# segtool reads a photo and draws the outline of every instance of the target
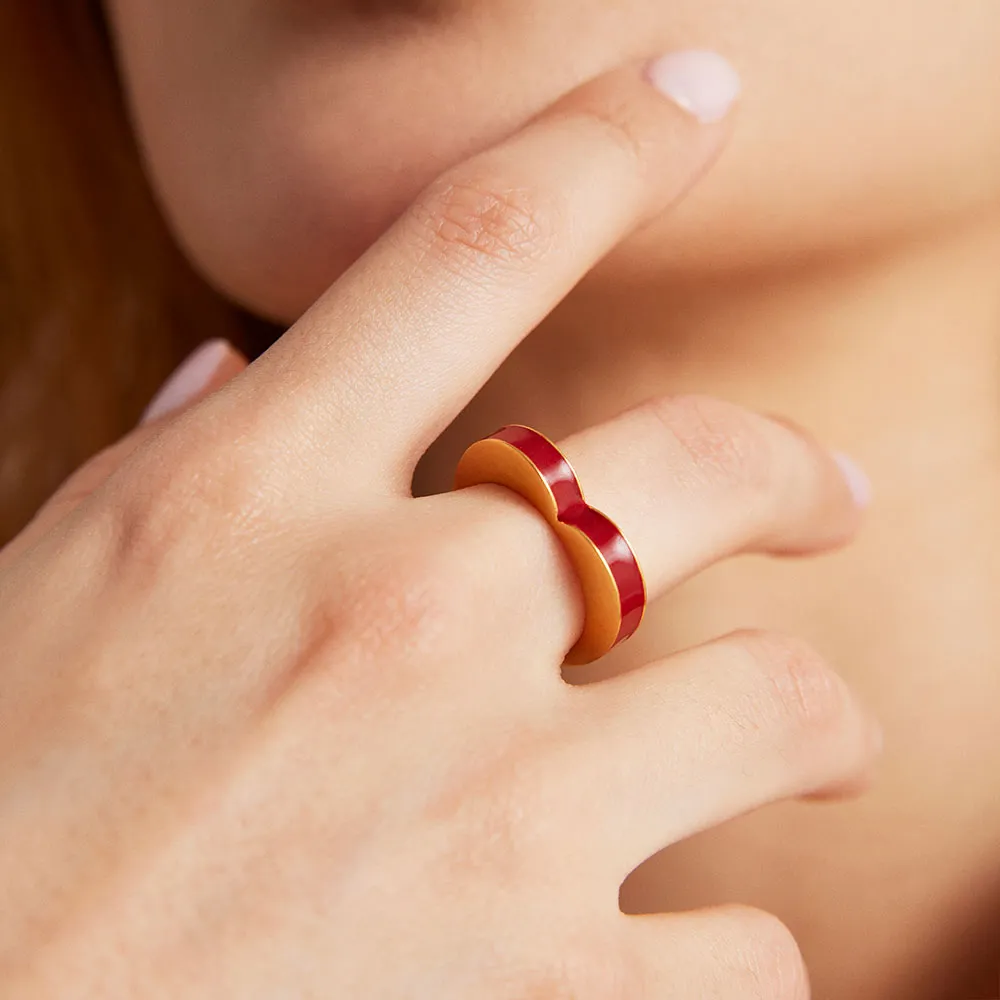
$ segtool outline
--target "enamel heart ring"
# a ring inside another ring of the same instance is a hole
[[[585,604],[585,619],[582,633],[567,655],[566,663],[580,665],[596,660],[632,635],[641,623],[646,603],[646,587],[636,556],[619,528],[604,514],[588,505],[571,465],[554,443],[537,431],[523,425],[509,425],[469,446],[456,469],[455,489],[484,484],[498,484],[513,490],[536,508],[554,530],[578,576]]]

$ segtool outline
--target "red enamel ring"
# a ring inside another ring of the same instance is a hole
[[[588,505],[572,466],[552,441],[537,431],[523,425],[509,425],[469,446],[456,469],[455,490],[487,483],[507,486],[528,501],[545,517],[566,550],[580,581],[585,603],[585,620],[582,632],[565,659],[568,664],[586,664],[599,658],[637,631],[646,606],[646,588],[638,560],[620,529],[604,514]]]

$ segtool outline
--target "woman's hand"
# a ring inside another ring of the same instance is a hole
[[[775,798],[829,792],[861,777],[877,743],[872,724],[832,672],[798,641],[762,634],[731,635],[608,682],[572,688],[559,668],[582,623],[577,587],[560,547],[538,513],[502,487],[480,487],[417,501],[407,491],[415,461],[517,343],[591,265],[637,224],[678,197],[721,149],[727,126],[697,124],[628,67],[580,89],[502,145],[447,172],[265,357],[192,406],[152,422],[82,472],[1,557],[0,840],[0,974],[8,997],[361,998],[804,998],[808,985],[794,941],[773,917],[738,908],[639,919],[618,912],[618,886],[631,869],[661,847]],[[656,400],[562,442],[592,502],[620,523],[643,564],[651,598],[716,559],[738,551],[812,552],[847,540],[859,516],[835,461],[795,430],[718,401]]]

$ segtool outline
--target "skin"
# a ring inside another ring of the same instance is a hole
[[[649,912],[738,900],[773,910],[793,930],[807,958],[817,996],[839,1000],[990,997],[1000,905],[1000,816],[994,767],[1000,747],[992,709],[1000,699],[1000,640],[993,611],[1000,584],[997,358],[1000,315],[1000,105],[995,99],[1000,10],[989,0],[950,4],[871,4],[576,2],[565,0],[365,6],[331,4],[116,0],[111,9],[137,129],[164,208],[191,257],[218,286],[261,313],[292,320],[367,247],[439,171],[508,134],[576,85],[625,59],[692,45],[718,48],[737,64],[746,85],[737,128],[722,158],[685,202],[625,239],[501,367],[475,399],[440,436],[417,475],[420,492],[444,491],[461,446],[509,419],[531,423],[556,436],[571,435],[651,396],[696,391],[791,416],[862,459],[876,483],[876,502],[861,542],[834,558],[805,563],[736,560],[711,569],[658,601],[638,637],[584,677],[621,673],[742,626],[763,625],[805,637],[839,667],[885,723],[888,752],[877,788],[855,804],[775,806],[673,847],[626,882],[624,908]],[[607,452],[580,476],[619,521],[642,490],[626,470],[609,477]],[[465,326],[476,350],[497,364],[514,342],[493,336],[490,310]],[[676,502],[668,483],[636,523],[657,522]],[[419,344],[410,346],[409,365],[424,364]],[[598,765],[578,758],[574,774]]]
[[[700,126],[656,92],[633,64],[582,88],[505,144],[450,171],[262,358],[248,369],[230,352],[181,400],[174,382],[150,412],[157,418],[83,469],[0,556],[0,639],[7,654],[0,717],[1,969],[9,997],[308,997],[751,997],[805,1000],[809,980],[798,948],[784,924],[758,910],[729,907],[663,917],[624,916],[616,905],[621,880],[656,849],[778,797],[858,791],[877,752],[881,731],[841,681],[805,643],[761,631],[735,633],[620,678],[582,687],[565,684],[558,667],[582,626],[583,608],[563,551],[535,510],[506,489],[487,485],[416,500],[407,489],[418,458],[513,347],[610,245],[684,191],[720,151],[729,128]],[[845,543],[857,529],[861,513],[836,460],[801,431],[714,399],[659,398],[561,442],[598,504],[631,483],[617,516],[642,558],[651,598],[733,551],[811,554]],[[677,511],[673,524],[653,515],[665,496]]]

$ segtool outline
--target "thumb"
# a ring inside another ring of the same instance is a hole
[[[137,436],[141,437],[148,427],[190,406],[224,384],[247,367],[247,359],[227,341],[222,339],[214,339],[205,342],[193,351],[164,383],[146,408],[140,420],[139,429],[123,439],[121,443]]]
[[[43,506],[28,525],[2,552],[5,559],[31,544],[102,484],[121,464],[127,456],[149,438],[158,426],[205,397],[247,367],[247,359],[226,340],[216,339],[205,342],[192,352],[165,382],[146,409],[137,428],[94,456],[72,474]]]

